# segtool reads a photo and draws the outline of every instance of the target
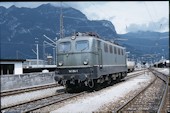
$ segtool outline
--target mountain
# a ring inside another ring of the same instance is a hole
[[[140,39],[138,38],[147,39],[155,40],[163,38],[169,38],[169,32],[162,32],[164,33],[159,32],[147,31],[139,31],[137,32],[129,32],[125,34],[120,34],[119,36],[130,38],[135,38]]]
[[[34,8],[27,8],[23,7],[19,8],[14,5],[8,8],[0,6],[0,34],[1,58],[21,58],[25,59],[32,58],[36,58],[36,54],[32,50],[36,51],[36,42],[39,46],[39,54],[41,59],[44,59],[43,52],[45,50],[45,54],[53,54],[53,48],[45,45],[45,49],[43,49],[43,42],[48,40],[43,36],[44,34],[53,40],[60,37],[59,35],[60,27],[60,7],[55,7],[50,4],[43,4],[38,7]],[[169,32],[163,32],[165,33],[146,31],[131,32],[124,34],[117,34],[114,25],[110,21],[106,20],[89,20],[83,13],[76,9],[69,7],[62,8],[63,12],[63,16],[64,36],[68,36],[76,32],[95,32],[99,34],[103,39],[109,40],[113,40],[114,37],[118,38],[125,38],[129,40],[125,41],[118,41],[119,44],[125,46],[127,51],[130,51],[129,57],[134,58],[138,58],[142,59],[142,57],[152,55],[151,60],[160,59],[163,54],[167,59],[169,55]]]
[[[123,45],[127,47],[127,51],[130,51],[130,57],[134,57],[136,59],[140,57],[145,57],[146,60],[146,55],[150,61],[157,60],[158,60],[163,56],[167,58],[165,59],[169,59],[169,32],[162,32],[164,33],[149,31],[139,31],[137,32],[131,32],[124,34],[119,34],[119,37],[127,39],[127,41],[119,42]]]
[[[59,38],[60,20],[60,7],[56,7],[51,5],[52,4],[43,4],[38,7],[34,8],[27,8],[23,7],[19,8],[15,6],[14,5],[8,8],[7,8],[0,6],[0,22],[1,34],[0,32],[1,40],[1,58],[36,58],[36,53],[35,55],[32,51],[33,48],[35,50],[36,46],[35,45],[35,41],[39,43],[39,49],[40,58],[43,58],[43,41],[48,39],[43,36],[44,34],[49,37],[53,40],[57,37]],[[108,39],[112,38],[117,36],[114,25],[109,21],[105,20],[98,20],[96,21],[92,20],[88,20],[86,16],[78,10],[70,7],[66,8],[62,8],[63,12],[63,16],[64,34],[66,36],[73,34],[75,32],[88,32],[88,31],[97,33],[102,37]],[[46,51],[50,51],[47,53],[54,53],[51,51],[53,50],[48,47]]]

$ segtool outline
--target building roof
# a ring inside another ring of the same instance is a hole
[[[11,62],[23,62],[27,60],[24,59],[0,59],[1,63],[2,61]]]

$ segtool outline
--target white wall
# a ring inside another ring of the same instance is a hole
[[[52,83],[56,83],[54,79],[55,73],[56,72],[51,72],[47,73],[30,73],[9,75],[1,75],[1,79],[0,80],[1,84],[0,88],[1,86],[1,91],[7,90],[20,88],[29,87],[40,85],[48,84]]]
[[[22,63],[18,62],[17,61],[14,65],[14,74],[23,74],[23,70]]]

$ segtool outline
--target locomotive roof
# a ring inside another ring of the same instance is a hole
[[[100,37],[97,33],[93,32],[88,32],[82,33],[78,32],[74,34],[77,36],[92,36],[97,38],[101,38]]]
[[[121,46],[118,44],[109,40],[105,40],[100,37],[97,33],[91,32],[86,32],[80,33],[82,32],[76,32],[74,35],[63,38],[63,39],[67,39],[71,37],[76,37],[77,35],[77,38],[84,37],[89,37],[87,36],[98,39],[99,40],[103,41],[107,43],[113,44],[117,46],[121,47],[123,46]],[[124,48],[125,47],[123,47],[123,48]]]

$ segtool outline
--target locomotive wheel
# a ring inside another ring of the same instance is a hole
[[[70,82],[68,81],[65,86],[66,88],[66,92],[71,93],[76,93],[86,90],[85,86],[84,86],[83,82],[81,82],[75,81],[75,84],[70,84]]]
[[[112,81],[112,79],[109,75],[107,83],[109,85],[111,85]]]
[[[66,92],[71,93],[75,93],[80,91],[80,87],[75,85],[69,84],[70,85],[66,85]]]

